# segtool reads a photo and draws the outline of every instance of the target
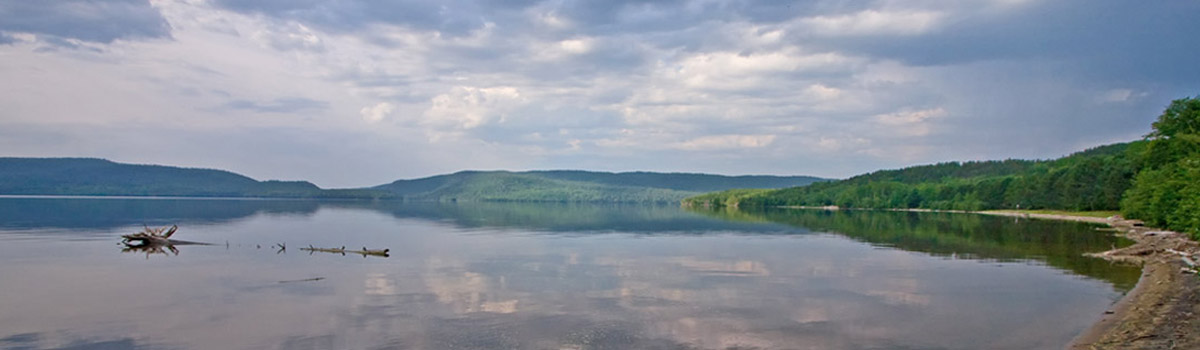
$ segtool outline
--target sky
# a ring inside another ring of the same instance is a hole
[[[1095,146],[1139,139],[1171,100],[1200,94],[1200,1],[954,0],[863,1],[611,0],[602,1],[229,0],[68,0],[48,1],[0,0],[0,157],[99,157],[121,162],[225,169],[260,179],[309,180],[323,187],[359,187],[464,170],[564,169],[794,175],[842,178],[875,170],[948,161],[1053,158]]]

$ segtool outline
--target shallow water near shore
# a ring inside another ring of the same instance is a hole
[[[1125,243],[1087,224],[961,214],[771,210],[755,212],[691,212],[668,206],[492,203],[377,203],[249,200],[0,198],[0,349],[732,349],[1060,349],[1136,282],[1140,270],[1080,256],[1082,252],[1106,250]],[[122,252],[119,235],[172,223],[180,226],[177,238],[214,244],[178,246],[178,253]],[[300,251],[306,246],[390,249],[388,258]]]

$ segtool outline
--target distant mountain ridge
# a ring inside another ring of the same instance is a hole
[[[340,191],[323,190],[308,181],[260,181],[232,172],[221,170],[118,163],[98,158],[8,158],[0,158],[0,194],[13,195],[105,195],[146,196],[245,197],[318,197],[336,196]]]
[[[307,181],[261,181],[239,174],[222,170],[119,163],[97,158],[26,158],[0,157],[0,195],[86,195],[111,196],[248,197],[303,198],[394,199],[436,201],[519,201],[542,202],[676,202],[691,195],[734,188],[780,188],[806,185],[823,179],[805,176],[731,176],[683,173],[659,173],[645,172],[613,173],[570,170],[554,170],[519,172],[497,171],[467,171],[418,179],[402,180],[369,188],[347,189],[323,189]]]
[[[808,176],[733,176],[687,173],[667,173],[635,172],[617,173],[571,170],[544,170],[520,172],[498,171],[468,171],[411,180],[399,180],[389,184],[377,186],[371,189],[387,191],[405,199],[448,201],[456,200],[477,201],[547,201],[570,202],[676,202],[690,196],[719,189],[737,188],[741,186],[759,188],[782,188],[806,185],[826,179]]]

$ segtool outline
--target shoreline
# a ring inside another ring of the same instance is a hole
[[[1058,214],[1046,214],[999,210],[987,211],[937,210],[925,209],[877,209],[891,211],[959,213],[1093,223],[1111,226],[1120,235],[1134,241],[1134,245],[1102,252],[1089,252],[1083,254],[1117,263],[1141,265],[1142,273],[1136,285],[1101,314],[1096,316],[1092,325],[1063,347],[1067,350],[1164,349],[1200,349],[1200,278],[1194,271],[1198,268],[1183,261],[1187,258],[1194,262],[1200,259],[1200,244],[1181,233],[1142,226],[1141,221],[1122,219],[1118,217],[1104,218]],[[781,208],[828,210],[877,210],[828,207],[785,206]]]
[[[1200,245],[1181,233],[1140,226],[1140,221],[1100,219],[1124,236],[1134,241],[1133,245],[1104,252],[1085,254],[1117,263],[1132,263],[1142,265],[1142,274],[1136,286],[1115,303],[1089,327],[1064,348],[1069,350],[1150,349],[1200,349],[1200,322],[1194,322],[1200,313],[1200,278],[1185,260],[1195,261],[1200,252]],[[1076,221],[1101,222],[1089,220],[1099,218],[1071,218]]]

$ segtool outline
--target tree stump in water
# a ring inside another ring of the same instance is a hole
[[[173,225],[168,229],[167,227],[157,228],[152,228],[146,227],[143,232],[136,233],[132,234],[122,235],[122,243],[130,247],[158,245],[161,246],[176,244],[170,238],[178,229],[177,225]]]

